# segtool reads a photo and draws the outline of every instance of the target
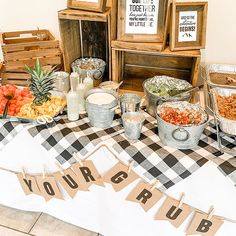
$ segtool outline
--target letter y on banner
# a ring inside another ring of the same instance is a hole
[[[118,164],[117,164],[103,176],[103,181],[111,184],[116,192],[120,191],[128,185],[135,180],[139,178],[139,177],[136,173],[131,170],[130,172],[128,171],[129,167],[119,162]]]
[[[37,184],[35,177],[29,175],[25,175],[25,177],[22,173],[18,173],[17,176],[18,179],[25,194],[28,195],[33,193],[39,195],[41,195],[40,191]]]

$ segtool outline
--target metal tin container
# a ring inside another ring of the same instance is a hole
[[[140,112],[127,112],[122,115],[122,120],[125,132],[126,137],[129,139],[134,140],[138,140],[140,137],[143,125],[145,118],[144,114]]]
[[[205,97],[205,102],[207,107],[212,111],[213,109],[213,101],[212,101],[210,96],[209,96],[211,88],[220,87],[218,88],[223,88],[236,89],[236,86],[234,85],[229,85],[225,84],[225,85],[214,83],[216,82],[212,81],[211,76],[212,73],[225,74],[229,74],[229,77],[231,74],[236,75],[236,65],[218,64],[209,64],[203,68],[202,77],[204,79],[205,85],[204,93]]]
[[[160,117],[159,113],[162,108],[162,105],[158,106],[157,111],[157,121],[159,138],[164,145],[172,147],[178,149],[191,149],[197,146],[201,136],[204,130],[208,123],[209,118],[207,113],[198,105],[194,104],[191,104],[191,107],[200,111],[204,114],[205,118],[203,122],[198,125],[177,125],[171,124],[165,121]],[[182,102],[175,102],[171,103],[171,102],[168,104],[179,104]],[[162,104],[166,106],[167,103]]]
[[[126,112],[135,112],[139,111],[140,107],[141,99],[138,95],[130,93],[125,93],[119,98],[121,110],[121,114],[124,114]]]
[[[214,111],[216,116],[219,121],[219,124],[222,131],[228,134],[232,135],[236,135],[236,121],[225,118],[220,115],[217,100],[217,96],[219,95],[224,97],[228,97],[234,94],[236,94],[236,89],[217,88],[210,89],[213,96]]]
[[[85,94],[85,99],[86,111],[87,111],[91,126],[97,127],[100,128],[107,128],[111,126],[114,118],[115,110],[117,108],[118,104],[118,97],[117,93],[111,90],[110,90],[98,88],[97,89],[93,89],[89,91]],[[89,102],[89,96],[96,93],[99,94],[109,94],[113,96],[114,96],[114,100],[112,102],[105,104],[98,104]]]
[[[76,60],[75,60],[71,65],[73,72],[77,72],[81,77],[83,80],[87,75],[88,72],[94,80],[98,80],[102,79],[105,71],[106,63],[102,59],[96,58],[81,58]],[[86,64],[88,68],[86,68],[85,70]],[[90,66],[91,68],[88,67]]]
[[[148,79],[143,82],[143,86],[145,94],[146,101],[147,111],[151,116],[155,117],[156,115],[156,107],[160,102],[165,101],[189,101],[191,97],[191,93],[187,93],[180,95],[182,96],[174,97],[164,97],[158,96],[148,90],[148,86],[151,84],[156,84],[157,86],[161,86],[162,84],[166,84],[179,90],[187,89],[192,87],[192,85],[186,81],[166,76],[156,76]]]
[[[55,72],[55,90],[62,92],[66,94],[70,89],[69,77],[69,73],[62,71],[57,71],[59,72]]]

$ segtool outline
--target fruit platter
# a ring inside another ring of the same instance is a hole
[[[53,91],[54,87],[54,70],[43,70],[41,65],[38,59],[34,69],[27,68],[28,72],[31,76],[28,87],[18,87],[14,85],[10,84],[0,86],[0,119],[7,119],[23,121],[28,122],[35,122],[39,117],[47,116],[53,118],[63,111],[66,105],[66,100],[64,96],[60,93]]]

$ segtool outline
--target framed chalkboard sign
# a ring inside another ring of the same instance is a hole
[[[104,12],[105,10],[106,4],[106,0],[68,0],[68,7],[71,8],[79,9],[83,10],[99,12]]]
[[[206,40],[206,34],[207,14],[208,2],[175,2],[174,0],[172,7],[172,22],[171,27],[170,44],[170,48],[172,51],[179,50],[183,50],[198,49],[205,48]]]
[[[118,0],[118,29],[117,36],[118,40],[124,41],[149,42],[163,42],[165,21],[165,17],[167,2],[167,0]]]

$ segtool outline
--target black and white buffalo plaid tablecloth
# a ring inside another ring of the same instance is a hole
[[[0,125],[0,150],[4,148],[19,132],[23,130],[25,126],[23,124],[19,123],[12,122],[5,120],[1,120]]]
[[[128,160],[135,160],[136,164],[135,167],[138,172],[143,174],[147,179],[152,180],[156,178],[162,183],[161,190],[165,190],[182,180],[188,177],[206,163],[208,160],[221,155],[217,148],[216,134],[212,132],[212,124],[207,128],[202,136],[198,146],[191,150],[180,150],[164,146],[161,142],[158,135],[158,130],[156,126],[156,120],[152,117],[146,114],[146,121],[145,121],[140,140],[134,143],[129,142],[123,133],[112,138],[108,142],[115,149],[118,154]]]
[[[74,152],[78,152],[83,156],[94,149],[98,144],[103,143],[113,148],[119,158],[128,161],[135,160],[135,164],[134,168],[139,174],[143,175],[150,180],[158,179],[161,183],[160,189],[164,191],[189,176],[200,168],[210,160],[216,163],[220,171],[232,181],[236,185],[236,164],[235,157],[226,153],[222,155],[218,150],[216,131],[212,123],[206,128],[197,147],[191,150],[179,150],[164,146],[160,141],[158,135],[158,130],[156,126],[156,119],[145,113],[146,118],[142,132],[141,138],[136,142],[130,142],[125,136],[120,117],[116,116],[112,126],[107,129],[102,129],[91,127],[88,119],[86,115],[82,115],[78,121],[74,122],[69,122],[65,116],[51,125],[41,125],[28,127],[28,132],[62,164],[67,162],[71,163],[75,162],[73,155]],[[15,133],[14,129],[22,129],[21,123],[20,125],[7,124],[4,128],[5,130],[4,139],[7,140]],[[234,149],[236,154],[236,145],[235,140],[229,137],[223,137],[223,145],[230,149]]]
[[[62,117],[59,121],[55,121],[54,125],[40,125],[33,127],[28,130],[30,134],[40,142],[60,163],[63,164],[66,162],[73,163],[75,162],[73,155],[74,152],[79,152],[82,156],[86,155],[89,151],[93,150],[96,145],[110,138],[114,135],[119,134],[119,132],[123,132],[122,127],[120,124],[120,119],[115,120],[110,128],[104,129],[99,128],[91,127],[87,115],[80,115],[80,120],[73,122],[68,121],[66,116]]]

